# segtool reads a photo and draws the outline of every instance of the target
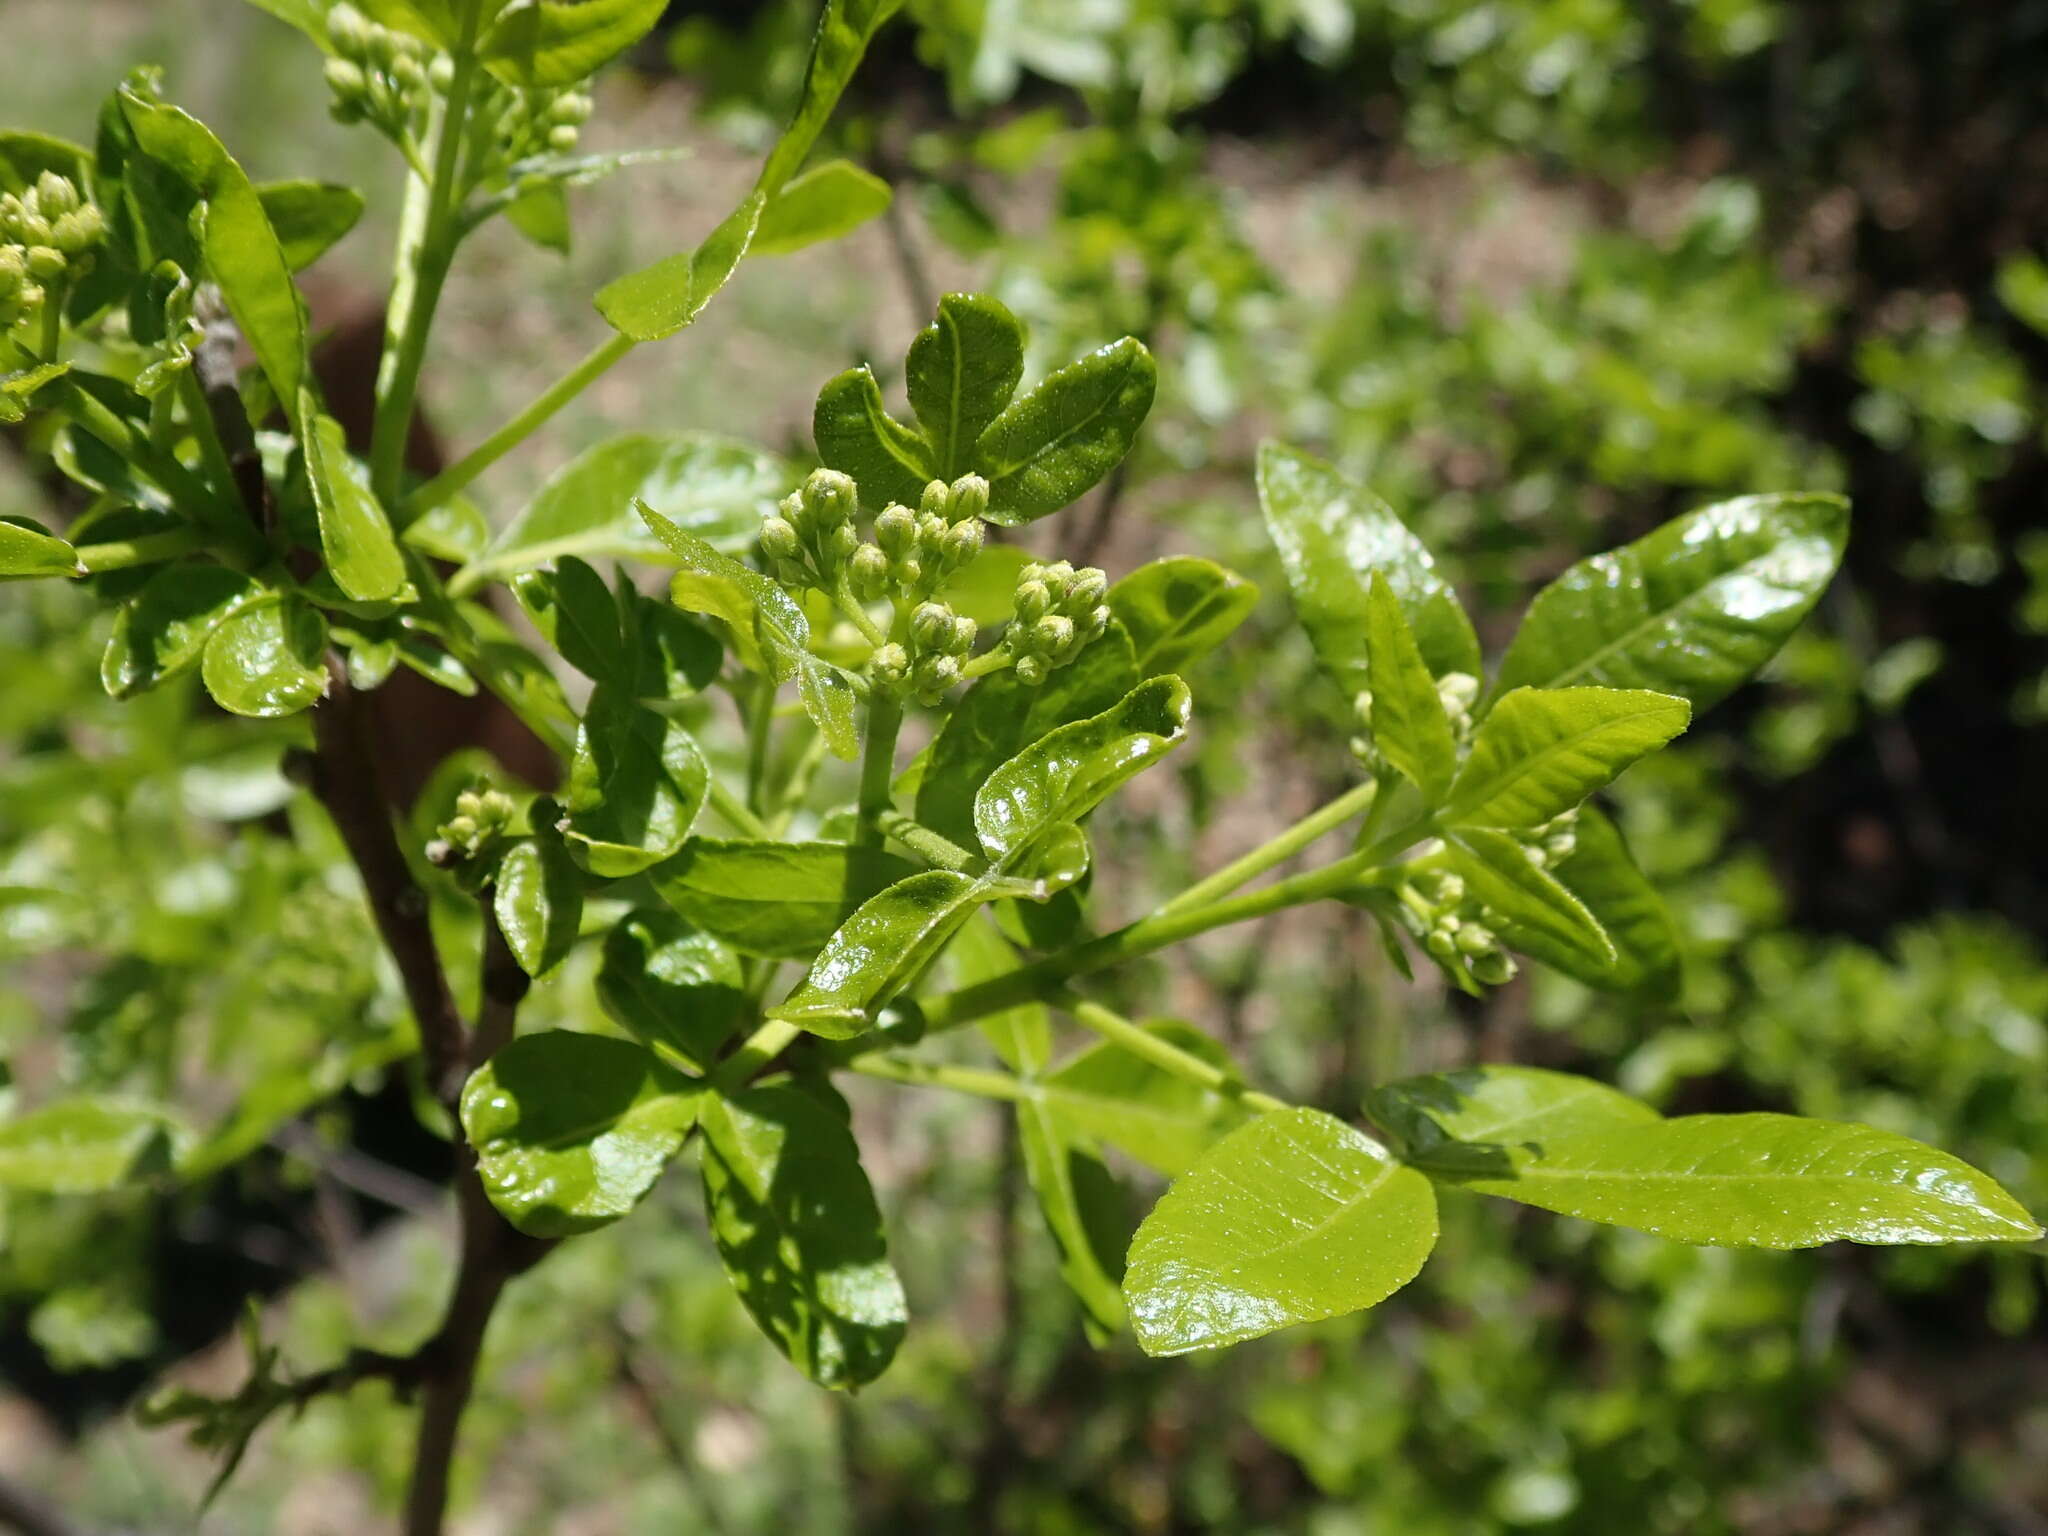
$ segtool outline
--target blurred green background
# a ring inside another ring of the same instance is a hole
[[[1030,323],[1036,361],[1135,331],[1162,356],[1162,399],[1138,451],[1103,493],[1034,535],[1118,573],[1160,551],[1210,552],[1266,590],[1253,624],[1196,671],[1197,743],[1105,820],[1102,890],[1122,910],[1244,850],[1345,782],[1346,702],[1314,674],[1258,522],[1249,460],[1269,432],[1324,450],[1401,509],[1444,557],[1497,646],[1531,591],[1566,564],[1717,496],[1806,486],[1845,489],[1857,506],[1845,577],[1767,675],[1625,780],[1615,808],[1689,940],[1681,995],[1622,1002],[1535,974],[1478,1003],[1393,973],[1357,913],[1309,909],[1204,941],[1120,978],[1127,1009],[1194,1019],[1294,1097],[1349,1115],[1376,1080],[1480,1059],[1596,1074],[1676,1111],[1774,1109],[1881,1124],[1952,1150],[2048,1211],[2048,98],[2048,5],[2038,0],[911,0],[858,77],[835,135],[898,188],[895,213],[841,244],[751,268],[684,339],[643,349],[480,487],[500,523],[570,451],[624,428],[722,430],[804,458],[815,386],[853,360],[894,360],[940,291],[989,287]],[[1474,1198],[1445,1200],[1443,1244],[1416,1284],[1373,1312],[1206,1357],[1160,1363],[1085,1339],[998,1107],[858,1084],[851,1095],[916,1319],[894,1372],[855,1399],[826,1396],[788,1370],[734,1302],[682,1172],[636,1218],[574,1242],[516,1286],[494,1332],[457,1482],[464,1532],[1206,1532],[1999,1533],[2048,1533],[2048,1337],[2041,1251],[1695,1251]],[[326,1365],[355,1338],[402,1347],[428,1327],[446,1279],[437,1184],[447,1159],[384,1066],[399,1002],[317,816],[283,804],[275,738],[197,715],[176,689],[115,707],[98,690],[99,631],[78,594],[38,584],[0,596],[0,1050],[16,1083],[167,1090],[245,1118],[263,1156],[191,1192],[13,1202],[0,1258],[0,1468],[109,1530],[342,1533],[388,1522],[413,1421],[375,1385],[267,1431],[200,1527],[207,1458],[120,1411],[148,1383],[232,1386],[243,1366],[224,1329],[247,1293],[294,1363]],[[689,145],[692,155],[580,192],[567,256],[493,226],[458,267],[423,396],[444,439],[473,443],[603,335],[586,299],[602,280],[694,240],[729,207],[797,84],[815,5],[699,0],[600,86],[590,148]],[[313,275],[317,325],[378,304],[398,169],[373,136],[328,121],[317,57],[289,30],[235,0],[3,0],[0,118],[80,139],[123,68],[149,60],[260,178],[314,174],[364,185],[374,213]],[[594,1016],[587,963],[571,962],[534,1011],[570,1023]],[[33,512],[39,490],[0,456],[0,511]]]

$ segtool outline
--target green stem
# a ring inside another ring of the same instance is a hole
[[[770,832],[773,837],[783,837],[808,795],[812,783],[826,755],[827,744],[822,733],[813,730],[779,795],[782,805],[770,822]]]
[[[67,296],[68,282],[60,277],[46,290],[41,321],[39,352],[40,360],[47,365],[57,362],[61,343],[61,330],[64,304]]]
[[[178,388],[206,474],[223,500],[232,501],[239,497],[235,474],[217,428],[196,369],[190,367],[180,370]]]
[[[750,1079],[803,1033],[797,1026],[782,1020],[769,1020],[757,1028],[738,1050],[721,1062],[708,1081],[712,1089],[721,1094],[730,1094],[744,1087]]]
[[[978,873],[986,867],[986,861],[897,810],[890,808],[882,811],[878,819],[881,830],[889,837],[920,856],[933,866],[957,871]]]
[[[1014,658],[1007,645],[999,645],[990,650],[970,659],[962,668],[960,676],[963,682],[970,682],[981,677],[1014,665]]]
[[[1100,1004],[1063,991],[1054,995],[1049,1001],[1107,1040],[1175,1075],[1236,1099],[1262,1113],[1289,1107],[1285,1101],[1247,1087],[1226,1069],[1180,1048]]]
[[[426,213],[395,355],[386,376],[380,377],[370,456],[373,489],[388,507],[398,504],[420,373],[433,320],[460,238],[459,213],[464,194],[459,175],[468,105],[478,68],[475,43],[482,8],[480,0],[469,0],[461,6],[461,31],[453,52],[453,74],[438,127],[432,179],[426,190]],[[394,287],[394,299],[405,285],[402,277]]]
[[[875,1054],[856,1057],[846,1063],[847,1069],[870,1077],[915,1086],[936,1087],[1009,1102],[1028,1102],[1037,1097],[1037,1088],[1024,1080],[1005,1073],[943,1063],[934,1063],[887,1055]]]
[[[767,825],[714,773],[709,780],[709,798],[711,806],[715,810],[744,835],[752,839],[765,840],[771,838]]]
[[[903,717],[901,700],[886,688],[879,685],[870,693],[867,724],[857,804],[859,822],[853,841],[855,846],[874,847],[882,842],[881,814],[890,808],[896,744]]]
[[[408,497],[401,522],[408,522],[453,497],[528,437],[633,349],[636,343],[624,335],[613,335],[470,453]]]
[[[166,561],[205,547],[204,537],[198,530],[186,527],[129,539],[80,546],[74,551],[80,566],[88,573],[118,570],[159,561]]]
[[[84,388],[66,380],[54,387],[62,391],[63,407],[79,426],[160,486],[186,516],[234,535],[240,553],[256,552],[255,532],[241,517],[228,524],[223,515],[223,504],[204,480],[171,455],[154,450],[145,438],[139,438],[125,421]]]
[[[874,648],[879,648],[887,642],[887,634],[872,618],[861,604],[855,600],[843,581],[833,594],[835,605],[843,615],[849,619]]]
[[[1375,802],[1377,781],[1366,781],[1328,803],[1275,838],[1184,890],[1158,910],[1163,914],[1200,906],[1226,895],[1305,848]]]
[[[764,673],[756,676],[746,719],[748,748],[747,787],[746,803],[750,811],[758,815],[765,812],[766,781],[770,755],[776,688],[773,678]]]

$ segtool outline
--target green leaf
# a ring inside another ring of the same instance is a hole
[[[1502,922],[1499,935],[1508,946],[1593,987],[1615,992],[1646,992],[1654,988],[1675,997],[1676,974],[1680,961],[1679,937],[1661,896],[1639,870],[1614,824],[1591,805],[1581,807],[1575,825],[1576,844],[1573,853],[1550,870],[1560,886],[1575,896],[1610,938],[1617,955],[1612,966],[1597,966],[1578,948],[1558,945],[1546,932],[1511,921]]]
[[[0,1189],[55,1194],[85,1194],[116,1188],[148,1173],[170,1171],[192,1136],[177,1116],[162,1107],[118,1098],[90,1096],[61,1100],[0,1126]]]
[[[850,475],[858,484],[863,505],[876,510],[891,502],[917,507],[925,485],[938,476],[938,463],[925,439],[888,414],[872,371],[865,364],[836,376],[821,389],[814,411],[813,434],[821,463]]]
[[[42,363],[28,368],[0,374],[0,425],[13,425],[25,420],[30,404],[40,389],[72,372],[72,363]]]
[[[22,194],[33,187],[42,173],[48,171],[64,176],[82,189],[92,184],[95,159],[93,152],[85,147],[54,136],[27,130],[0,130],[0,191]]]
[[[692,323],[725,284],[748,251],[765,202],[759,190],[748,197],[693,250],[678,253],[611,282],[598,292],[594,301],[600,315],[620,333],[638,344],[664,339]]]
[[[584,79],[641,40],[659,22],[667,0],[520,0],[502,12],[481,38],[477,53],[492,73],[509,85],[529,89],[570,86]]]
[[[528,975],[538,977],[554,969],[569,952],[578,937],[583,910],[585,877],[554,826],[537,827],[532,837],[514,842],[501,859],[495,876],[494,909],[498,924],[515,959]]]
[[[1257,487],[1268,528],[1280,555],[1299,616],[1320,661],[1349,698],[1370,687],[1367,665],[1366,595],[1372,574],[1385,576],[1433,676],[1459,671],[1477,677],[1482,669],[1477,638],[1450,584],[1438,573],[1429,552],[1384,502],[1328,465],[1288,447],[1270,441],[1260,448]]]
[[[724,841],[699,837],[690,839],[677,854],[648,873],[660,896],[693,926],[745,953],[780,958],[811,958],[865,900],[915,871],[909,863],[885,851],[833,843]]]
[[[988,295],[956,293],[942,296],[934,323],[920,332],[909,348],[906,367],[906,392],[928,443],[934,475],[949,481],[970,470],[973,451],[982,434],[1012,400],[1023,374],[1025,333],[1007,307]]]
[[[637,692],[643,698],[678,699],[704,690],[717,678],[725,651],[715,634],[669,605],[639,598],[632,604],[638,641]]]
[[[107,693],[117,699],[129,698],[153,688],[197,664],[209,638],[222,624],[265,593],[247,576],[217,565],[189,562],[166,566],[153,574],[139,592],[118,611],[102,661],[101,679]]]
[[[313,705],[325,694],[328,678],[324,661],[328,627],[317,609],[294,594],[247,605],[220,625],[208,640],[202,658],[202,677],[208,692],[221,707],[235,714],[265,719],[293,714]]]
[[[576,557],[563,557],[555,570],[522,572],[510,584],[517,600],[544,639],[569,663],[594,681],[617,683],[630,692],[637,684],[638,657],[628,656],[612,591],[590,565]]]
[[[1697,708],[1709,707],[1751,675],[1780,648],[1818,600],[1840,561],[1848,529],[1848,503],[1835,495],[1806,493],[1752,496],[1713,505],[1667,523],[1642,539],[1574,565],[1536,596],[1504,658],[1494,691],[1579,684],[1652,689],[1684,697]]]
[[[1238,628],[1257,604],[1258,587],[1215,562],[1196,557],[1174,556],[1148,562],[1111,585],[1106,601],[1132,640],[1139,676],[1179,672],[1212,650]]]
[[[827,0],[814,41],[798,103],[791,120],[766,159],[758,184],[760,191],[771,197],[788,184],[809,153],[876,32],[897,9],[902,0]]]
[[[747,1001],[743,967],[733,950],[709,933],[699,931],[664,909],[642,909],[629,913],[606,934],[596,985],[597,997],[611,1018],[646,1043],[667,1045],[698,1071],[708,1071],[720,1049],[738,1029]]]
[[[974,821],[982,847],[1000,868],[1055,823],[1077,822],[1124,782],[1172,750],[1185,736],[1192,706],[1188,691],[1178,677],[1159,677],[1141,684],[1107,712],[1055,729],[990,774],[975,798]]]
[[[732,439],[704,433],[624,434],[589,448],[556,473],[486,551],[453,579],[455,590],[465,592],[502,573],[539,566],[571,555],[667,562],[669,548],[651,532],[634,505],[642,500],[675,525],[717,545],[753,539],[761,520],[794,485],[794,477],[783,459]]]
[[[1422,792],[1426,804],[1436,805],[1446,797],[1458,772],[1457,743],[1436,684],[1400,606],[1382,572],[1372,572],[1366,605],[1367,674],[1372,695],[1371,724],[1373,743],[1395,767]]]
[[[747,254],[752,257],[786,254],[842,236],[886,212],[893,197],[887,182],[849,161],[838,159],[823,163],[794,178],[766,203]]]
[[[1061,1276],[1082,1305],[1091,1336],[1101,1343],[1122,1327],[1126,1314],[1119,1283],[1123,1272],[1123,1250],[1130,1237],[1124,1190],[1100,1158],[1040,1102],[1028,1100],[1017,1105],[1019,1145],[1026,1174],[1059,1252]]]
[[[1427,1177],[1394,1161],[1380,1145],[1332,1116],[1304,1107],[1265,1113],[1217,1143],[1170,1187],[1132,1239],[1124,1288],[1138,1342],[1151,1355],[1172,1355],[1244,1341],[1290,1325],[1343,1315],[1375,1305],[1412,1280],[1433,1248],[1438,1230],[1434,1197]]]
[[[740,1299],[765,1334],[805,1374],[825,1387],[848,1390],[878,1378],[891,1361],[906,1329],[907,1311],[902,1285],[889,1262],[880,1212],[859,1160],[859,1149],[844,1121],[809,1095],[792,1086],[771,1085],[711,1101],[703,1110],[703,1181],[712,1234]]]
[[[989,882],[949,870],[929,870],[909,876],[872,897],[846,918],[818,953],[803,981],[768,1014],[826,1038],[850,1038],[866,1031],[881,1008],[915,982],[981,903],[996,895]]]
[[[1557,1072],[1521,1066],[1485,1065],[1391,1082],[1373,1091],[1367,1107],[1371,1118],[1396,1138],[1403,1160],[1430,1173],[1484,1172],[1499,1168],[1504,1147],[1538,1148],[1555,1139],[1657,1122],[1661,1118],[1652,1107],[1594,1080]]]
[[[1901,1136],[1866,1126],[1764,1113],[1691,1116],[1664,1121],[1646,1110],[1630,1119],[1613,1115],[1611,1101],[1580,1101],[1529,1121],[1499,1124],[1484,1109],[1435,1114],[1445,1139],[1418,1150],[1414,1160],[1436,1178],[1568,1215],[1637,1229],[1691,1244],[1793,1249],[1837,1241],[1901,1244],[2036,1240],[2042,1231],[2012,1197],[1989,1178],[1952,1157]]]
[[[349,454],[344,428],[335,419],[320,412],[311,390],[301,390],[297,396],[307,474],[318,518],[324,563],[343,593],[359,601],[386,601],[401,595],[407,583],[404,559],[385,513],[371,489],[366,469]]]
[[[681,724],[606,686],[593,691],[579,731],[563,797],[568,823],[565,836],[578,859],[593,873],[610,879],[630,876],[661,862],[682,846],[707,794],[709,769],[692,736]]]
[[[989,521],[1006,526],[1023,524],[1065,508],[1105,478],[1130,449],[1156,392],[1156,366],[1148,350],[1133,337],[1124,337],[1049,375],[1032,391],[1011,403],[986,429],[974,448],[974,467],[991,482]]]
[[[327,0],[249,0],[249,3],[296,28],[310,38],[325,51],[331,51],[325,23]]]
[[[1049,1010],[1041,1003],[1029,1002],[979,1019],[976,1027],[1012,1072],[1022,1075],[1036,1075],[1051,1060],[1053,1032]],[[991,979],[1021,965],[1017,952],[991,922],[973,922],[964,927],[946,955],[954,984],[962,986]]]
[[[366,203],[358,190],[341,184],[300,179],[262,184],[255,189],[262,209],[274,232],[289,268],[295,273],[311,265],[349,233],[360,220]]]
[[[1441,816],[1446,824],[1515,828],[1535,827],[1574,807],[1639,758],[1661,747],[1687,728],[1691,708],[1684,699],[1649,691],[1573,687],[1552,689],[1521,688],[1504,697],[1482,722]]]
[[[40,530],[5,518],[0,518],[0,578],[74,576],[81,574],[73,547],[67,542]]]
[[[1615,945],[1577,896],[1529,858],[1524,846],[1506,833],[1484,827],[1465,827],[1450,832],[1445,839],[1449,860],[1481,902],[1525,938],[1533,934],[1548,950],[1576,955],[1580,966],[1602,971],[1615,965],[1618,957]]]
[[[565,256],[571,252],[573,245],[573,227],[567,193],[562,182],[549,180],[536,180],[519,188],[516,194],[504,202],[502,210],[508,223],[518,232],[540,248]]]
[[[493,1205],[514,1227],[537,1237],[562,1237],[590,1230],[625,1216],[650,1191],[698,1118],[704,1095],[702,1087],[660,1061],[648,1049],[628,1041],[557,1030],[517,1038],[498,1052],[467,1081],[459,1106],[465,1134],[477,1154],[479,1176]]]
[[[1076,1055],[1038,1081],[1036,1099],[1073,1131],[1103,1141],[1159,1172],[1175,1177],[1198,1160],[1215,1142],[1251,1117],[1240,1101],[1171,1072],[1113,1042],[1103,1040]],[[1171,1019],[1148,1022],[1146,1031],[1211,1064],[1235,1070],[1226,1048],[1188,1024]]]

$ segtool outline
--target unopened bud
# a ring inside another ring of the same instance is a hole
[[[570,92],[557,97],[550,105],[549,118],[558,125],[580,125],[590,118],[594,109],[594,102],[589,95],[578,92]]]
[[[1461,924],[1456,933],[1457,947],[1461,953],[1469,957],[1477,957],[1489,952],[1496,947],[1497,941],[1491,930],[1476,921]]]
[[[936,557],[940,555],[951,527],[942,515],[931,513],[920,513],[916,523],[916,539],[920,553],[929,557]]]
[[[860,545],[859,532],[849,523],[843,523],[832,529],[823,546],[824,552],[835,566],[842,563],[851,557]]]
[[[438,52],[427,67],[427,79],[430,86],[435,92],[445,95],[452,87],[455,73],[454,62],[451,55]]]
[[[483,803],[480,795],[474,791],[466,790],[458,794],[455,803],[456,816],[474,818],[481,816]]]
[[[918,650],[927,652],[943,650],[951,637],[953,614],[948,607],[940,603],[928,602],[919,606],[912,614],[909,628],[911,637]]]
[[[822,527],[831,528],[850,521],[857,507],[858,495],[854,481],[842,472],[821,468],[813,471],[806,481],[801,493],[805,506],[810,509]]]
[[[1052,603],[1051,595],[1043,581],[1031,580],[1019,584],[1014,595],[1014,610],[1017,621],[1022,624],[1034,624],[1049,613]]]
[[[1049,670],[1043,659],[1035,655],[1028,654],[1018,658],[1014,665],[1013,670],[1018,680],[1027,686],[1035,687],[1041,685],[1045,680]]]
[[[951,489],[943,482],[935,479],[928,482],[922,493],[919,509],[921,514],[946,520],[951,507],[952,495]]]
[[[27,263],[30,274],[40,282],[46,283],[54,281],[63,275],[67,265],[66,258],[62,251],[47,245],[35,245],[27,250]]]
[[[394,60],[390,72],[406,92],[417,91],[425,85],[427,77],[425,69],[419,59],[410,54],[401,54]]]
[[[363,96],[367,89],[367,79],[361,67],[347,58],[334,57],[327,60],[323,72],[326,82],[339,101],[353,103]]]
[[[890,574],[890,564],[886,555],[873,544],[862,544],[854,551],[849,564],[849,578],[856,596],[866,602],[876,601],[886,593]]]
[[[105,220],[98,207],[87,205],[60,216],[52,230],[55,247],[69,256],[81,255],[97,246],[105,235]]]
[[[978,518],[986,514],[990,498],[990,485],[981,475],[969,474],[956,479],[951,486],[951,517],[958,521]]]
[[[964,520],[954,524],[948,531],[942,544],[942,556],[946,564],[957,569],[970,563],[982,552],[985,540],[983,525],[977,520]]]
[[[557,153],[566,154],[572,152],[577,148],[580,137],[580,131],[577,127],[569,125],[559,125],[550,129],[547,136],[547,142],[550,149]]]
[[[1468,713],[1479,695],[1479,680],[1471,674],[1460,672],[1449,672],[1437,680],[1437,691],[1447,713],[1455,717]]]
[[[1474,979],[1484,985],[1496,986],[1504,984],[1513,978],[1517,971],[1516,962],[1504,951],[1497,948],[1484,955],[1473,957],[1468,967]]]
[[[876,518],[874,530],[877,543],[883,552],[892,559],[900,559],[909,553],[915,541],[916,527],[915,515],[899,504],[891,504]]]
[[[1091,640],[1105,631],[1113,615],[1111,608],[1106,604],[1102,604],[1089,611],[1077,621],[1077,627],[1084,640]]]
[[[341,3],[332,7],[326,14],[326,27],[329,38],[338,53],[348,57],[360,57],[366,52],[370,44],[372,24],[364,14],[351,4]]]
[[[952,632],[944,648],[951,654],[964,656],[971,651],[978,633],[978,624],[971,618],[961,615],[953,619]]]
[[[914,590],[920,586],[924,572],[922,562],[914,556],[907,556],[894,564],[895,574],[905,588]]]
[[[1063,615],[1049,614],[1031,627],[1031,637],[1034,650],[1056,662],[1064,659],[1064,654],[1074,642],[1075,634],[1073,623]]]
[[[783,516],[770,516],[761,524],[760,543],[764,554],[775,560],[794,560],[798,554],[800,543],[796,528]]]
[[[54,220],[76,211],[82,206],[82,198],[76,185],[67,178],[52,171],[46,170],[39,175],[34,189],[38,207],[44,216]]]
[[[899,683],[909,674],[910,662],[908,654],[900,644],[890,642],[876,649],[871,659],[871,665],[876,675],[892,683]]]
[[[925,657],[917,666],[916,683],[921,699],[927,703],[936,703],[937,699],[958,682],[960,674],[960,664],[954,656],[938,655]]]
[[[1063,609],[1070,614],[1077,617],[1102,603],[1107,594],[1109,584],[1105,573],[1097,568],[1089,567],[1078,571],[1069,587]]]

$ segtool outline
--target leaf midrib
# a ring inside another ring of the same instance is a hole
[[[1470,814],[1497,799],[1517,782],[1528,777],[1537,767],[1607,731],[1639,721],[1646,716],[1671,710],[1669,704],[1645,704],[1630,713],[1611,715],[1575,731],[1569,736],[1556,739],[1528,755],[1511,761],[1475,799],[1471,792],[1459,793],[1460,784],[1455,782],[1443,815],[1451,823],[1489,827],[1494,824],[1469,821]]]

